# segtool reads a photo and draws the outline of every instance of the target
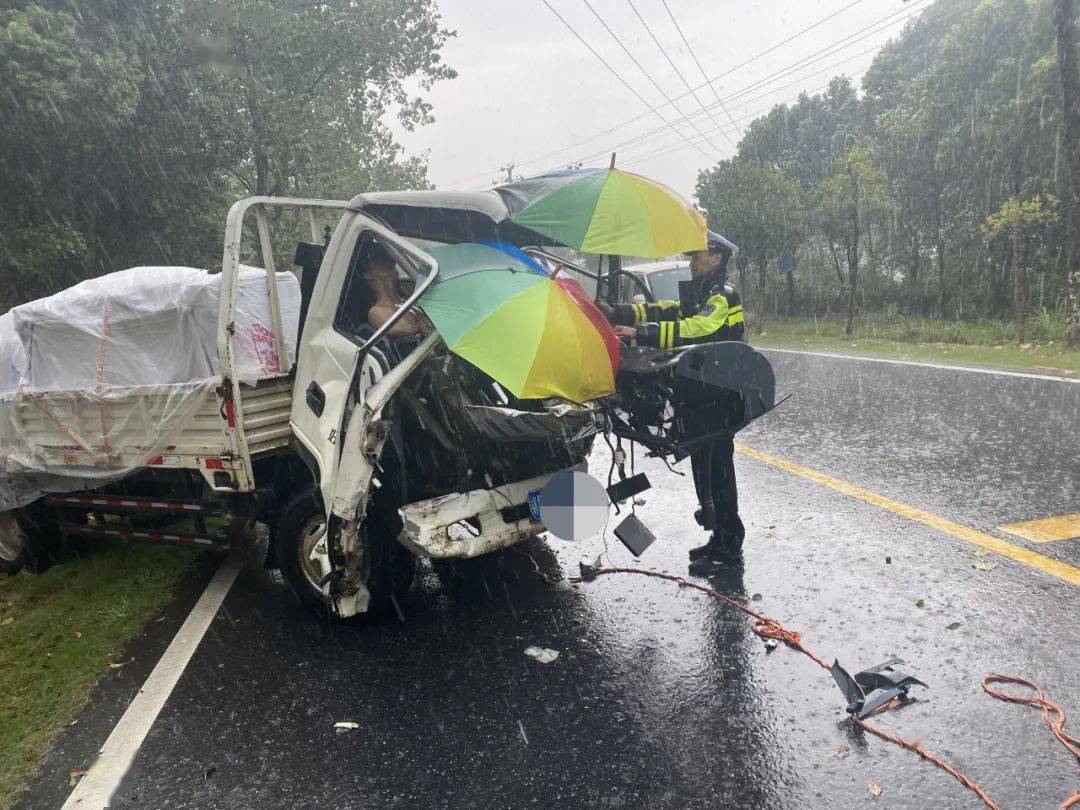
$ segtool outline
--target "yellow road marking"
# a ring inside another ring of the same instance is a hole
[[[1007,524],[997,527],[1003,531],[1015,535],[1027,540],[1040,543],[1057,541],[1080,537],[1080,514],[1070,514],[1041,519]]]
[[[1080,585],[1080,568],[1054,559],[915,507],[896,501],[843,480],[802,466],[787,460],[741,444],[735,444],[736,449],[746,455],[913,521],[919,522],[936,530],[985,548],[1000,555],[1024,564],[1074,585]]]

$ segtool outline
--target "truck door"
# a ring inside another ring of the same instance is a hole
[[[360,213],[345,217],[327,249],[311,299],[298,352],[291,422],[293,433],[317,475],[325,506],[329,511],[341,456],[342,438],[352,405],[390,371],[386,357],[374,346],[414,304],[435,279],[438,271],[436,261],[402,238]],[[403,288],[413,290],[392,318],[376,330],[366,321],[373,294],[363,275],[368,263],[375,254],[393,259]]]

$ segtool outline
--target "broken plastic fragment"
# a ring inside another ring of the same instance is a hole
[[[542,664],[547,664],[556,660],[559,656],[559,652],[555,650],[533,646],[524,649],[524,654]]]
[[[584,557],[579,561],[579,569],[582,577],[589,578],[593,577],[599,570],[602,566],[601,558],[598,554],[594,559],[590,560]]]
[[[351,721],[341,721],[334,724],[335,733],[341,734],[350,732],[359,728],[359,724]]]

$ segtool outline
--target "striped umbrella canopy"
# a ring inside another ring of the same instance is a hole
[[[427,252],[439,262],[439,279],[419,302],[451,350],[495,379],[516,397],[524,399],[558,397],[580,403],[613,393],[620,344],[607,321],[581,288],[571,279],[553,279],[527,255],[501,244],[466,243],[429,248]]]
[[[495,187],[509,210],[511,221],[586,253],[658,258],[682,252],[704,250],[706,246],[706,224],[703,216],[692,204],[667,186],[639,175],[618,169],[585,168],[560,171]]]

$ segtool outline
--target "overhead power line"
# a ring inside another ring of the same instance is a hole
[[[858,4],[864,0],[854,0],[837,11],[831,13],[767,49],[751,57],[720,76],[714,77],[712,81],[751,63],[825,23]],[[649,114],[643,113],[574,143],[521,163],[518,165],[532,165],[564,153],[637,122]],[[541,0],[552,12],[597,59],[654,112],[652,106],[645,102],[635,90],[604,60],[550,4],[547,0]],[[454,185],[490,175],[496,169],[481,172],[453,181]]]
[[[662,0],[665,9],[668,15],[699,70],[703,78],[707,83],[718,103],[735,128],[737,134],[741,137],[742,133],[731,114],[721,99],[714,83],[710,80],[703,66],[689,42],[677,20],[669,6],[667,0]]]
[[[632,165],[643,161],[661,157],[679,151],[684,147],[678,143],[670,142],[646,152],[627,156],[622,162],[624,166]],[[755,118],[780,104],[785,104],[798,99],[805,93],[812,95],[829,88],[831,80],[825,84],[812,90],[802,90],[796,96],[772,103],[767,108],[735,120],[739,121]],[[875,52],[877,48],[870,48],[820,70],[816,73],[826,73],[838,66]],[[806,77],[778,88],[774,88],[762,94],[759,98],[776,93],[780,90],[800,84]],[[913,57],[928,52],[934,47],[934,43],[929,43],[910,52]],[[941,22],[953,21],[963,16],[963,11],[958,11],[953,14],[942,17]],[[864,69],[856,72],[859,76],[864,75],[871,65],[867,65]],[[660,133],[659,138],[666,133]]]
[[[806,68],[819,61],[842,51],[899,22],[904,22],[916,16],[920,12],[912,9],[931,0],[912,0],[909,8],[891,14],[865,27],[758,80],[723,98],[725,102],[731,102],[780,79],[785,78]],[[605,147],[605,152],[621,148],[651,137],[662,132],[664,128],[654,128],[614,145]],[[868,53],[876,51],[879,47],[875,46],[834,64],[829,69]],[[766,91],[761,95],[748,99],[743,99],[738,103],[743,103],[799,83],[799,79],[781,87]],[[823,71],[818,70],[801,78],[807,78]],[[580,160],[589,160],[592,155],[576,158]],[[701,115],[697,111],[691,117]],[[893,19],[902,14],[901,19]],[[717,105],[706,105],[712,107]]]
[[[580,43],[599,61],[656,116],[674,131],[678,132],[688,143],[692,143],[688,137],[674,128],[670,122],[647,100],[587,42],[567,20],[554,8],[548,0],[541,0],[548,8],[571,32]],[[693,145],[697,150],[711,160],[711,156],[699,146]]]
[[[674,110],[676,114],[682,116],[682,112],[673,100],[645,68],[633,53],[622,41],[595,8],[588,0],[581,0],[597,19],[611,37],[636,66],[639,70]],[[696,125],[683,115],[683,119],[688,121],[690,125],[698,135],[703,135]],[[717,146],[706,138],[709,144],[718,154],[722,151]]]
[[[719,131],[719,125],[710,111],[701,100],[693,89],[683,73],[671,58],[667,50],[660,42],[654,33],[651,27],[639,11],[632,0],[627,0],[628,4],[643,26],[650,37],[687,89],[693,96],[694,100],[707,115]],[[721,133],[732,147],[736,149],[736,144],[727,133],[721,130]]]

